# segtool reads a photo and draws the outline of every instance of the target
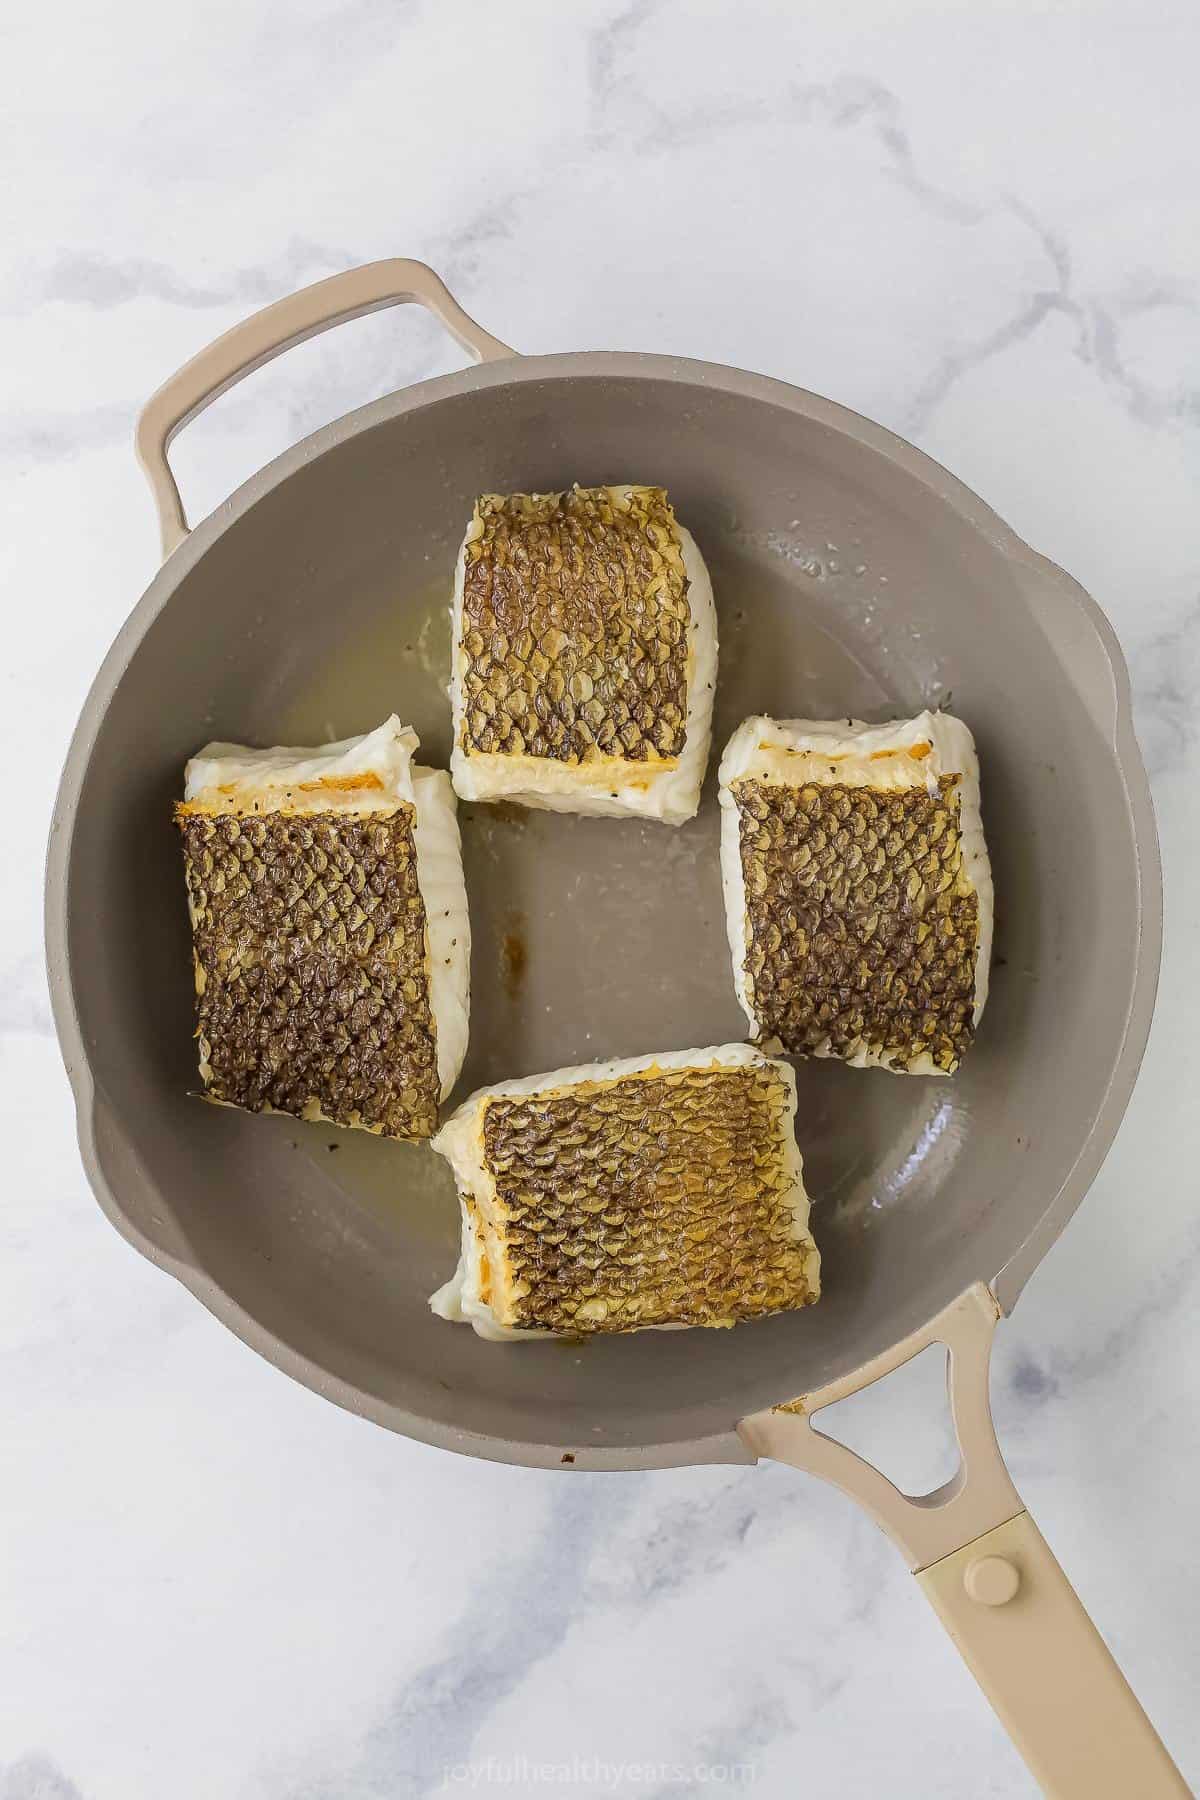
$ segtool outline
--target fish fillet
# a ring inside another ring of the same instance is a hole
[[[451,693],[454,733],[451,773],[459,797],[470,800],[509,799],[532,807],[595,814],[643,816],[678,825],[696,814],[707,761],[717,660],[717,634],[711,582],[695,541],[676,520],[664,489],[619,485],[541,495],[485,495],[478,501],[458,559],[453,603]]]
[[[438,1102],[449,1093],[462,1065],[468,1034],[470,931],[453,792],[446,773],[412,766],[418,739],[393,716],[371,734],[318,748],[253,750],[232,744],[212,743],[187,763],[184,800],[174,811],[182,835],[193,944],[201,1075],[207,1098],[251,1111],[276,1111],[401,1138],[428,1137],[436,1130]]]
[[[986,1002],[992,930],[992,879],[981,819],[978,763],[972,733],[957,717],[927,711],[913,719],[872,726],[853,720],[828,722],[749,719],[733,734],[721,761],[719,791],[722,816],[721,861],[736,992],[758,1042],[770,1049],[917,1074],[950,1074],[970,1046]]]
[[[430,1301],[434,1311],[494,1339],[690,1326],[723,1326],[812,1303],[819,1297],[819,1254],[808,1229],[809,1206],[793,1126],[797,1098],[792,1070],[744,1044],[568,1068],[482,1090],[461,1105],[432,1143],[454,1170],[462,1208],[462,1249],[457,1273]]]

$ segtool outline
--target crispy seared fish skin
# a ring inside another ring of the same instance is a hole
[[[417,882],[411,806],[365,819],[325,813],[180,818],[194,942],[201,1067],[209,1097],[251,1111],[272,1110],[375,1130],[396,1137],[424,1137],[436,1130],[438,1087],[435,1041],[426,980],[425,911]]]
[[[733,738],[722,761],[723,859],[730,940],[739,995],[760,1041],[795,1055],[829,1056],[910,1073],[952,1073],[971,1044],[985,998],[991,929],[991,878],[979,819],[977,763],[970,734],[961,721],[929,713],[884,727],[750,719]]]
[[[464,799],[510,798],[563,810],[642,814],[677,823],[695,813],[707,755],[716,660],[715,615],[707,573],[694,542],[678,523],[663,488],[626,486],[540,494],[484,495],[479,499],[460,554],[456,580],[451,694],[454,708],[453,779]]]
[[[452,799],[445,775],[409,768],[416,739],[391,720],[379,733],[316,751],[247,752],[235,746],[211,746],[189,765],[188,798],[177,807],[193,936],[200,1070],[208,1099],[252,1111],[274,1111],[402,1138],[428,1137],[436,1130],[439,1098],[457,1074],[466,1037],[466,963],[469,941]],[[426,899],[437,899],[436,932]]]
[[[637,762],[680,755],[684,741],[688,615],[685,572],[674,520],[662,489],[632,489],[627,507],[615,505],[607,490],[574,490],[560,495],[482,496],[476,508],[480,530],[467,546],[463,606],[466,665],[463,740],[468,751],[549,758],[570,764],[591,761],[606,755]]]
[[[792,1071],[745,1045],[735,1045],[565,1070],[478,1093],[462,1106],[433,1142],[455,1169],[463,1208],[463,1247],[458,1273],[431,1301],[441,1316],[468,1321],[487,1337],[614,1332],[665,1326],[724,1326],[812,1303],[819,1297],[819,1255],[808,1230],[808,1206],[794,1134],[795,1088]]]

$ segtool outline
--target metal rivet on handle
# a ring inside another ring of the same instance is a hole
[[[1020,1587],[1020,1572],[1014,1564],[1002,1556],[988,1555],[976,1559],[969,1564],[964,1575],[964,1585],[970,1598],[981,1605],[992,1606],[1004,1605],[1013,1599]]]

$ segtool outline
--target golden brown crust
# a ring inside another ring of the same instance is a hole
[[[175,811],[183,842],[193,933],[201,1062],[209,1097],[251,1111],[274,1110],[368,1129],[399,1138],[430,1136],[435,1129],[439,1089],[434,1029],[428,996],[424,906],[418,885],[411,805],[362,817],[336,813],[203,814],[181,804]]]
[[[570,764],[606,759],[660,763],[678,758],[686,737],[689,606],[679,535],[664,489],[575,489],[563,494],[483,496],[476,505],[477,532],[466,544],[461,647],[464,654],[462,744],[464,752],[547,758]]]
[[[971,1043],[979,922],[978,899],[964,872],[956,776],[942,776],[936,796],[921,787],[884,792],[866,787],[810,784],[798,787],[744,780],[734,784],[747,915],[746,971],[761,1034],[799,1056],[825,1049],[848,1057],[863,1048],[905,1067],[926,1053],[938,1069],[952,1072]]]
[[[348,796],[358,801],[365,795],[384,791],[384,782],[378,773],[368,770],[296,782],[286,787],[257,789],[260,798],[247,797],[247,784],[236,781],[224,782],[213,788],[203,790],[193,799],[175,803],[175,814],[177,821],[189,816],[214,816],[226,814],[302,813],[312,818],[319,811],[304,801],[297,804],[295,797],[318,795],[328,803]]]
[[[791,1135],[789,1091],[777,1069],[758,1064],[747,1067],[690,1069],[587,1083],[548,1094],[490,1098],[483,1127],[485,1162],[494,1182],[513,1326],[571,1332],[616,1331],[658,1324],[722,1325],[815,1301],[811,1240],[797,1237],[791,1202],[794,1161],[782,1149]]]

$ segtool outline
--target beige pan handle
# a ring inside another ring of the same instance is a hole
[[[1191,1793],[1017,1494],[998,1448],[991,1415],[988,1382],[991,1345],[1000,1309],[983,1283],[974,1286],[923,1329],[845,1380],[743,1420],[738,1432],[753,1452],[801,1468],[832,1483],[863,1505],[904,1553],[921,1586],[1045,1794],[1056,1800],[1184,1800]],[[950,1403],[960,1454],[960,1469],[941,1490],[916,1498],[902,1494],[878,1469],[813,1427],[813,1414],[900,1367],[929,1345],[940,1343],[948,1350]]]
[[[180,495],[168,462],[169,446],[178,431],[236,382],[286,350],[338,324],[396,304],[418,302],[430,310],[464,349],[480,362],[510,357],[516,353],[478,326],[456,302],[436,273],[421,261],[388,258],[322,280],[268,306],[229,330],[190,360],[155,392],[140,414],[135,437],[137,455],[150,484],[160,522],[164,560],[186,537],[189,529]]]

